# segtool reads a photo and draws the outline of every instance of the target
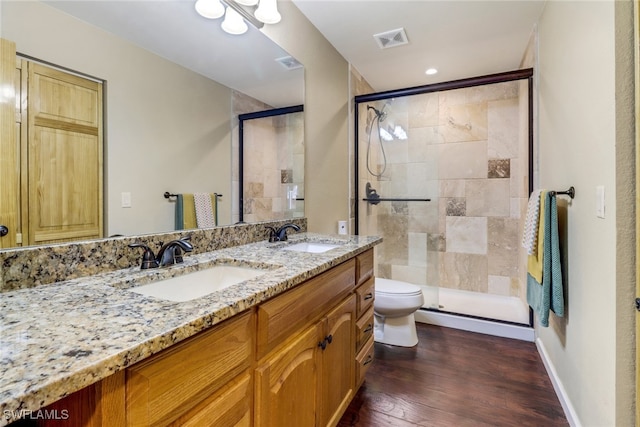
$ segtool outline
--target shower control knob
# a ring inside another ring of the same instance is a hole
[[[6,236],[7,235],[9,231],[8,227],[4,226],[5,225],[0,225],[0,237]]]

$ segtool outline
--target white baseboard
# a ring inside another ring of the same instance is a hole
[[[534,342],[535,338],[535,333],[533,328],[526,326],[520,326],[460,316],[455,315],[424,310],[418,310],[415,314],[415,320],[418,322],[431,324],[446,327],[491,335],[496,336]]]
[[[582,425],[561,381],[560,380],[554,367],[549,358],[543,343],[538,337],[535,341],[537,348],[549,377],[566,416],[567,420],[572,427],[581,427]]]

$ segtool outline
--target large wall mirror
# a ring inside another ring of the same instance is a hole
[[[218,226],[235,223],[239,216],[237,174],[239,168],[237,152],[239,115],[304,104],[304,67],[260,31],[250,25],[247,33],[235,36],[224,33],[220,27],[220,20],[207,20],[196,14],[192,1],[1,1],[0,6],[0,38],[14,42],[18,57],[56,66],[104,82],[103,93],[104,140],[103,167],[104,235],[137,235],[175,230],[175,204],[172,198],[165,198],[164,193],[221,193],[217,206]]]

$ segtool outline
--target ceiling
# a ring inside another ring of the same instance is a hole
[[[398,89],[517,69],[535,24],[544,6],[544,0],[476,1],[386,0],[292,0],[300,10],[377,91]],[[248,34],[233,37],[221,31],[219,22],[204,19],[195,13],[192,0],[148,0],[120,1],[86,0],[80,1],[50,0],[46,3],[93,25],[104,29],[148,50],[230,87],[239,90],[276,107],[299,104],[302,99],[302,84],[298,83],[301,91],[291,90],[291,79],[302,82],[304,72],[287,70],[274,59],[288,55],[250,25]],[[409,44],[381,50],[372,35],[404,27]],[[425,75],[425,70],[430,67],[438,68],[439,72],[432,76]]]
[[[544,6],[544,0],[527,1],[523,0],[500,1],[416,0],[293,0],[296,5],[342,55],[352,64],[377,92],[405,88],[518,69],[524,52],[536,23]],[[409,43],[382,50],[372,35],[400,28],[404,28]],[[426,68],[435,67],[439,72],[431,77],[425,74]]]

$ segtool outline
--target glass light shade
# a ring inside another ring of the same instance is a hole
[[[198,0],[195,4],[195,8],[198,14],[206,18],[211,19],[215,19],[219,18],[225,14],[225,8],[219,0]]]
[[[277,9],[277,0],[260,0],[259,5],[255,12],[255,17],[260,21],[266,24],[273,24],[277,23],[281,20],[281,16]]]
[[[258,0],[235,0],[235,2],[241,5],[248,6],[255,6],[257,3],[258,5]]]
[[[230,34],[237,35],[245,33],[248,29],[247,25],[241,15],[230,7],[227,7],[224,20],[221,25],[222,29],[226,32]]]

